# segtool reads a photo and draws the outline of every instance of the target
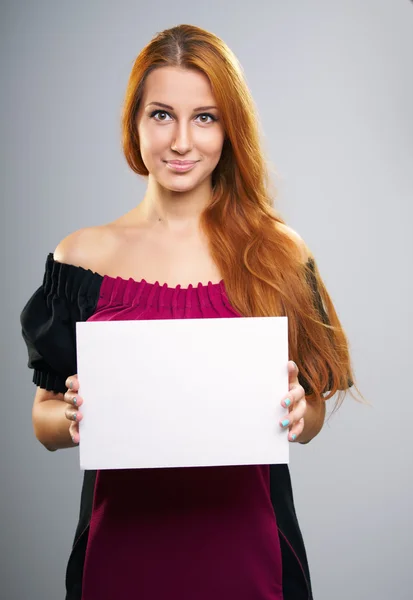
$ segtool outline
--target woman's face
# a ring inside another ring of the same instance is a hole
[[[171,67],[161,67],[151,72],[146,79],[137,117],[137,122],[142,160],[149,172],[161,186],[172,191],[184,192],[196,188],[201,182],[210,177],[220,159],[225,135],[224,130],[208,78],[200,71]]]

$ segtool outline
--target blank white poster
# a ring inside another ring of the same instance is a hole
[[[81,410],[84,416],[80,424],[80,469],[107,469],[264,464],[287,463],[289,456],[288,433],[278,425],[286,411],[279,403],[288,391],[288,321],[286,317],[257,317],[253,318],[236,318],[82,322],[76,323],[78,377],[80,385],[79,394],[84,400]]]

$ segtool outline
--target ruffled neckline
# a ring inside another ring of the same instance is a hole
[[[223,278],[218,282],[213,282],[209,281],[206,283],[199,282],[196,284],[190,284],[186,287],[182,287],[180,283],[175,286],[169,286],[166,282],[160,283],[158,280],[154,282],[150,282],[143,278],[139,280],[131,277],[127,278],[119,276],[111,276],[106,274],[102,274],[92,270],[83,267],[57,261],[54,257],[53,252],[49,252],[47,259],[47,262],[51,263],[57,267],[72,270],[72,269],[76,270],[80,273],[87,273],[91,276],[95,277],[99,277],[105,280],[124,285],[131,284],[141,287],[149,287],[162,288],[166,291],[174,292],[179,290],[183,292],[195,289],[206,288],[213,288],[222,290],[225,286]]]

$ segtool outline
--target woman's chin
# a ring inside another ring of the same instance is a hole
[[[178,181],[165,180],[161,181],[160,180],[161,186],[170,191],[177,192],[187,192],[193,190],[196,186],[196,182],[182,181]]]

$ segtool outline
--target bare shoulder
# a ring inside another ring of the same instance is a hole
[[[297,253],[303,263],[305,263],[312,257],[312,253],[303,239],[297,232],[286,224],[277,222],[276,227],[281,231],[292,241],[293,241],[297,251]]]
[[[112,230],[108,225],[100,225],[82,228],[68,235],[59,242],[53,254],[55,260],[59,262],[89,269],[99,272],[101,265],[105,263],[105,257],[112,251],[114,243],[114,238]]]

